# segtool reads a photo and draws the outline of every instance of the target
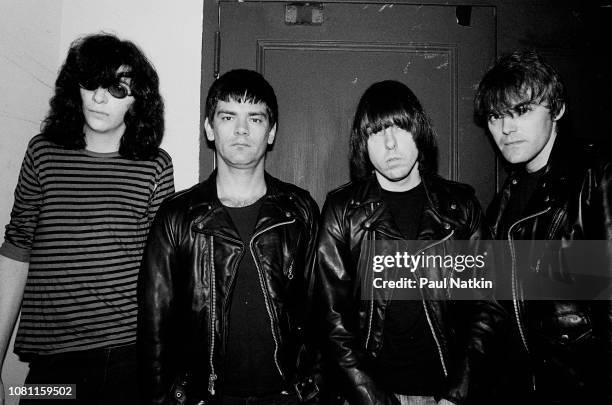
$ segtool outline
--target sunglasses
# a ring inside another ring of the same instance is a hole
[[[117,81],[107,86],[103,86],[97,81],[91,80],[93,81],[86,81],[79,83],[80,87],[84,89],[89,91],[93,91],[101,87],[105,88],[113,98],[122,99],[128,96],[132,95],[130,87],[125,82]]]

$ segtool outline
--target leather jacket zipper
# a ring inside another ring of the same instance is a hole
[[[250,241],[249,245],[258,273],[260,283],[266,307],[270,321],[270,326],[275,345],[274,356],[275,364],[282,378],[285,379],[285,376],[280,366],[278,359],[279,339],[275,330],[270,301],[264,282],[263,274],[259,264],[258,258],[256,257],[253,245],[255,238],[265,232],[280,226],[291,224],[297,220],[293,219],[290,221],[282,222],[271,226],[260,231],[253,235]]]
[[[287,273],[287,278],[290,280],[292,280],[294,275],[293,274],[293,270],[294,260],[292,260],[292,261],[288,268]]]
[[[373,318],[374,304],[374,289],[372,288],[371,287],[370,302],[368,321],[368,328],[366,336],[365,347],[367,351],[371,334]],[[373,242],[371,238],[367,238],[368,242]],[[380,233],[384,234],[383,232]]]
[[[521,323],[519,307],[518,306],[518,293],[517,289],[518,285],[518,278],[516,272],[516,253],[514,247],[512,235],[512,229],[519,223],[543,214],[549,211],[551,207],[549,207],[544,210],[521,219],[511,225],[508,230],[508,241],[511,254],[512,266],[512,286],[513,304],[520,336],[526,350],[528,354],[529,352],[524,331]]]
[[[508,230],[508,242],[511,254],[512,266],[511,278],[512,284],[513,307],[515,314],[518,329],[521,340],[527,353],[530,354],[523,326],[521,322],[520,311],[518,300],[518,277],[516,273],[516,250],[515,252],[512,236],[512,229],[518,224],[523,221],[534,218],[547,212],[552,208],[548,207],[546,209],[519,220],[511,225]],[[535,391],[535,376],[533,375],[532,382],[533,388]]]
[[[209,257],[210,279],[211,286],[210,299],[210,318],[209,339],[210,343],[209,360],[210,371],[208,389],[209,393],[213,396],[215,395],[215,382],[217,377],[214,366],[214,351],[215,343],[214,332],[215,324],[216,302],[216,296],[214,258],[213,236],[209,235]]]
[[[422,299],[422,303],[428,324],[432,333],[432,335],[436,344],[439,356],[445,377],[448,377],[448,371],[438,336],[436,334],[430,314],[425,301],[425,298],[421,289],[419,289]],[[445,237],[439,241],[423,248],[416,252],[415,255],[416,255],[447,240],[454,234],[454,230],[450,230],[452,231]],[[416,280],[416,274],[412,273],[415,278]]]
[[[228,326],[229,322],[226,315],[227,311],[227,305],[229,301],[228,299],[224,300],[222,308],[223,324],[226,327],[223,327],[223,346],[227,348],[227,338]],[[234,283],[235,278],[238,270],[235,268],[230,277],[228,291],[225,297],[231,297],[233,293]],[[224,239],[232,241],[243,246],[243,242],[240,240],[232,238],[224,238]],[[240,263],[244,255],[244,246],[236,262]]]
[[[209,258],[210,280],[211,289],[210,296],[211,297],[209,306],[210,310],[209,341],[209,363],[210,371],[208,385],[208,391],[211,395],[215,396],[215,382],[218,377],[215,371],[214,362],[214,357],[215,343],[214,336],[216,312],[216,280],[214,260],[214,239],[213,235],[208,235],[209,241]],[[229,240],[238,243],[243,243],[235,238],[220,237],[223,239]],[[230,282],[230,284],[232,283],[235,276],[235,271]],[[225,327],[223,331],[225,341]]]

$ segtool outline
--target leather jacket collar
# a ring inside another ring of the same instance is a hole
[[[190,209],[194,215],[193,225],[194,231],[209,234],[227,239],[233,239],[239,241],[240,237],[218,198],[216,183],[216,170],[199,186],[197,202]],[[254,234],[279,224],[293,221],[299,217],[295,205],[290,202],[294,197],[282,191],[276,179],[265,172],[265,180],[267,189],[255,228]]]
[[[546,165],[543,169],[543,173],[521,218],[526,218],[539,215],[552,209],[557,202],[570,200],[571,185],[577,181],[581,181],[584,174],[583,170],[587,165],[584,157],[576,151],[580,149],[572,142],[558,135]],[[503,187],[498,196],[498,202],[491,205],[493,217],[489,216],[494,234],[506,239],[507,235],[499,235],[499,226],[502,222],[504,213],[513,191],[513,187],[518,183],[526,170],[522,167],[515,167],[506,180]]]
[[[416,240],[440,240],[447,236],[453,229],[459,225],[459,204],[438,176],[423,174],[421,180],[425,191],[426,199],[422,215],[420,232]],[[379,232],[393,239],[404,239],[395,224],[391,212],[382,201],[382,190],[375,176],[371,175],[358,190],[349,204],[349,209],[355,209],[365,206],[367,215],[361,226],[365,230],[373,228]]]

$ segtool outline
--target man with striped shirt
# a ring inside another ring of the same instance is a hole
[[[58,77],[50,111],[42,126],[42,133],[30,141],[19,176],[10,223],[6,227],[5,240],[0,250],[0,357],[3,361],[22,298],[21,317],[14,351],[31,365],[26,384],[75,384],[76,400],[69,400],[73,404],[131,404],[137,402],[135,341],[136,337],[136,282],[143,249],[150,225],[162,200],[174,191],[172,162],[168,154],[159,147],[163,134],[163,103],[159,90],[157,74],[142,52],[132,43],[107,34],[97,34],[78,39],[72,44]],[[0,405],[5,394],[0,390]]]

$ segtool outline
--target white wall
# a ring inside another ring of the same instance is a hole
[[[59,59],[59,45],[62,5],[62,0],[0,0],[0,240],[1,244],[4,236],[4,225],[8,222],[13,200],[13,194],[25,149],[30,138],[38,133],[41,121],[47,111],[49,99],[52,93]],[[12,352],[12,342],[1,374],[5,387],[23,383],[27,369],[26,364],[20,362]],[[8,398],[7,405],[17,404],[17,398]]]
[[[27,143],[39,131],[40,123],[46,112],[54,84],[58,62],[58,57],[62,1],[14,0],[0,0],[0,191],[0,223],[5,224],[8,220],[12,202],[12,192],[16,184],[19,169]],[[0,239],[5,234],[0,231]]]
[[[19,169],[27,143],[39,131],[40,123],[46,113],[57,72],[66,55],[69,45],[76,37],[94,32],[105,31],[133,41],[142,49],[156,68],[160,77],[161,90],[166,106],[166,132],[162,146],[174,159],[176,190],[187,188],[198,181],[200,83],[202,20],[202,0],[171,1],[163,0],[0,0],[0,191],[0,244],[3,238],[3,227],[8,221]],[[12,344],[2,374],[5,386],[22,383],[27,368],[12,355]],[[8,405],[16,404],[16,400],[9,399]]]

